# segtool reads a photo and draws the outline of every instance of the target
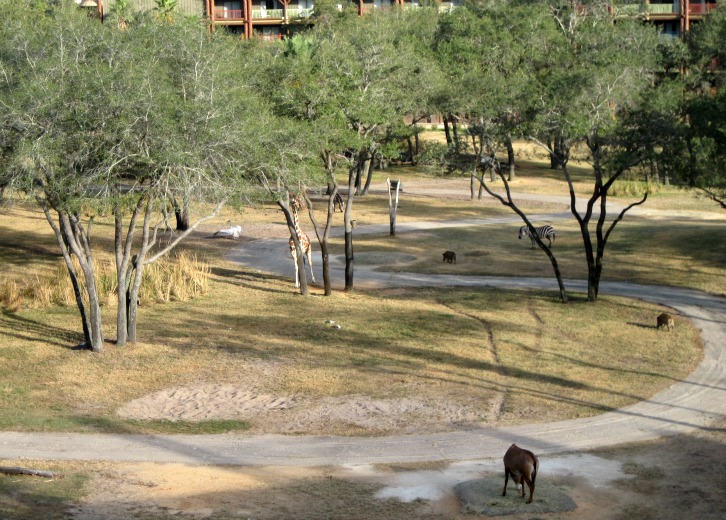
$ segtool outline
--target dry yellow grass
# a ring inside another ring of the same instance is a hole
[[[53,306],[0,315],[3,363],[0,369],[0,428],[31,430],[70,430],[145,431],[146,425],[124,422],[113,414],[118,405],[162,388],[213,382],[257,386],[277,395],[295,393],[318,397],[358,394],[390,399],[410,397],[445,400],[457,406],[480,409],[480,419],[495,424],[512,424],[590,415],[635,402],[684,377],[699,360],[698,333],[683,320],[672,335],[656,332],[651,321],[662,309],[649,304],[606,298],[595,304],[559,305],[554,295],[481,290],[425,289],[343,294],[322,298],[318,287],[308,299],[294,293],[289,280],[252,272],[219,259],[232,241],[205,239],[228,219],[242,225],[283,224],[281,213],[271,204],[237,214],[227,213],[195,234],[186,248],[204,253],[211,267],[209,292],[192,300],[141,306],[138,345],[119,350],[110,344],[102,357],[68,348],[80,342],[78,315],[74,309]],[[355,238],[357,250],[409,251],[421,257],[417,270],[476,272],[482,268],[519,275],[551,275],[551,267],[507,226],[495,229],[428,232],[426,244],[420,236]],[[31,209],[15,208],[3,211],[2,232],[11,239],[0,247],[7,281],[46,275],[58,263],[48,225]],[[624,264],[625,250],[646,280],[649,264],[660,270],[666,250],[676,252],[695,228],[683,227],[683,235],[671,237],[665,227],[656,251],[635,247],[648,236],[654,235],[651,223],[643,223],[632,243],[622,242],[616,264]],[[497,207],[487,203],[409,197],[404,208],[413,221],[432,214],[441,219],[495,215]],[[555,249],[569,275],[582,267],[572,229],[563,224]],[[387,200],[373,196],[355,201],[356,216],[370,222],[387,222]],[[722,261],[692,252],[689,271],[723,273]],[[441,264],[440,251],[453,246],[461,253],[458,265]],[[104,307],[105,335],[113,339],[114,308]],[[110,225],[101,218],[96,228],[99,242],[108,244]],[[676,284],[692,284],[695,277],[682,274]],[[329,318],[342,325],[340,331],[324,325]]]

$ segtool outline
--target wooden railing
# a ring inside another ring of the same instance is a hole
[[[696,15],[706,14],[717,8],[717,3],[706,3],[702,4],[690,3],[688,9],[689,14]]]
[[[675,14],[680,12],[680,6],[673,4],[646,4],[645,7],[645,11],[650,14]]]
[[[227,19],[243,19],[243,10],[228,10],[216,8],[214,13],[214,17],[216,20]]]
[[[642,10],[641,4],[638,3],[636,4],[613,5],[613,11],[614,15],[619,16],[634,16],[640,14]]]
[[[267,9],[263,11],[259,9],[252,9],[252,18],[255,19],[283,18],[283,9]]]
[[[289,19],[304,18],[309,18],[313,12],[313,8],[289,8],[287,12]]]

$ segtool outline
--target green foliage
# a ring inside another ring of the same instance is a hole
[[[153,0],[156,6],[154,9],[156,12],[155,16],[160,20],[168,22],[174,21],[175,13],[177,8],[178,0]]]

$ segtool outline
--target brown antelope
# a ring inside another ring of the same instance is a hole
[[[506,492],[509,476],[511,475],[513,480],[522,491],[522,497],[525,497],[524,483],[527,483],[530,493],[527,503],[532,503],[535,486],[535,481],[539,464],[538,458],[530,451],[519,448],[516,444],[512,444],[505,454],[503,459],[505,468],[505,482],[502,496],[506,496]]]
[[[456,263],[456,253],[452,251],[445,251],[443,254],[443,261],[447,261],[449,263]]]
[[[674,327],[674,320],[672,316],[666,313],[661,313],[657,318],[657,329],[667,328],[670,332]]]

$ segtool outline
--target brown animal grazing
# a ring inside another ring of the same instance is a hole
[[[527,483],[530,493],[527,503],[532,503],[535,486],[535,481],[539,464],[538,458],[530,451],[519,448],[516,444],[512,444],[506,453],[503,459],[505,468],[505,482],[502,496],[506,496],[507,485],[510,474],[513,480],[522,491],[522,497],[525,497],[524,483]]]
[[[670,332],[674,327],[674,320],[672,316],[666,313],[661,313],[657,318],[657,329],[667,328]]]
[[[452,251],[445,251],[443,254],[443,261],[448,261],[448,263],[456,263],[456,253]]]

